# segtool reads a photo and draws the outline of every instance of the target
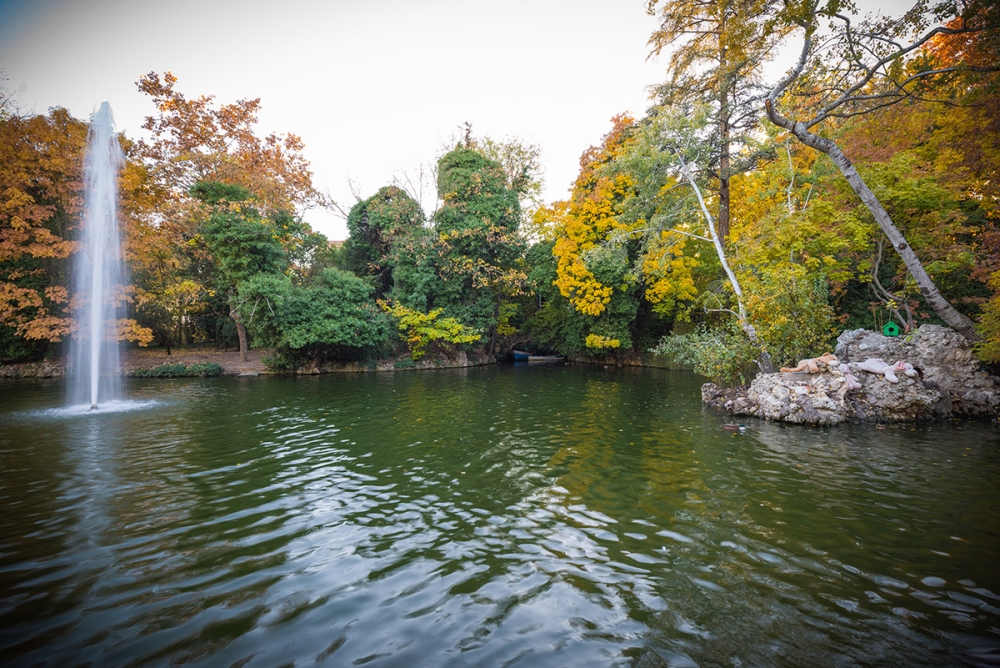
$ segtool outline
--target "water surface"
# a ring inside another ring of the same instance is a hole
[[[958,666],[982,649],[1000,647],[1000,503],[1000,430],[987,422],[817,429],[752,422],[744,434],[721,430],[728,417],[700,408],[697,378],[680,371],[572,367],[502,368],[291,378],[133,380],[127,392],[138,408],[91,415],[60,410],[64,388],[54,381],[0,382],[0,661],[13,665],[384,666]]]

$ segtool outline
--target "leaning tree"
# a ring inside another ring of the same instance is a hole
[[[923,0],[900,18],[873,17],[857,22],[841,11],[846,5],[839,0],[806,0],[800,3],[787,3],[784,19],[804,32],[802,48],[796,65],[772,88],[764,103],[769,121],[788,131],[804,144],[829,156],[869,211],[906,266],[929,306],[943,321],[970,341],[979,340],[972,321],[956,310],[940,292],[924,266],[886,210],[837,143],[819,128],[825,121],[861,116],[914,97],[932,99],[935,86],[953,76],[997,69],[960,62],[941,64],[914,61],[916,56],[942,36],[998,30],[1000,23],[989,2],[944,2],[933,5]]]

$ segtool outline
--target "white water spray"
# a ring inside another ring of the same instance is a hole
[[[93,411],[100,403],[120,399],[119,358],[117,337],[118,319],[124,317],[123,288],[127,282],[120,249],[117,180],[123,161],[123,156],[114,128],[114,121],[110,107],[106,101],[93,116],[90,127],[84,169],[85,191],[85,207],[80,249],[74,265],[74,297],[78,310],[78,328],[70,346],[69,370],[70,374],[69,405],[89,404]]]

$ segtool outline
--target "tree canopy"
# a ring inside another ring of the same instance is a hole
[[[329,360],[364,362],[393,355],[404,362],[465,349],[489,356],[519,345],[593,360],[635,362],[655,350],[716,379],[743,383],[758,369],[790,364],[832,348],[838,330],[896,322],[905,332],[925,322],[946,323],[971,339],[984,360],[1000,361],[1000,141],[1000,14],[987,1],[921,3],[903,17],[856,17],[852,4],[828,0],[777,3],[766,0],[650,0],[646,9],[660,21],[648,44],[652,54],[669,53],[665,75],[644,115],[615,115],[605,135],[581,155],[578,175],[564,201],[542,203],[542,148],[518,138],[462,137],[420,175],[436,177],[436,202],[426,210],[413,182],[399,178],[356,202],[346,217],[349,238],[340,246],[311,231],[308,211],[330,203],[316,190],[299,136],[258,133],[259,98],[220,103],[212,95],[186,96],[173,74],[150,72],[136,83],[153,105],[141,142],[121,135],[125,164],[120,178],[122,230],[133,283],[122,290],[134,317],[121,336],[166,347],[192,343],[271,347],[275,366],[317,368]],[[73,328],[73,303],[66,286],[80,210],[80,164],[88,126],[62,109],[25,116],[3,101],[0,116],[0,358],[29,359],[56,353]],[[764,64],[795,42],[798,59],[786,75],[768,82]]]

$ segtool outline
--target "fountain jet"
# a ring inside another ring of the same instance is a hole
[[[70,374],[69,405],[90,404],[91,411],[97,409],[100,403],[121,398],[118,344],[118,320],[124,316],[123,288],[127,282],[121,254],[118,221],[118,203],[117,178],[123,163],[123,155],[114,128],[113,114],[106,101],[93,116],[89,130],[84,169],[85,192],[83,225],[80,238],[81,246],[76,256],[73,272],[74,301],[77,309],[78,326],[70,345],[69,370]]]

